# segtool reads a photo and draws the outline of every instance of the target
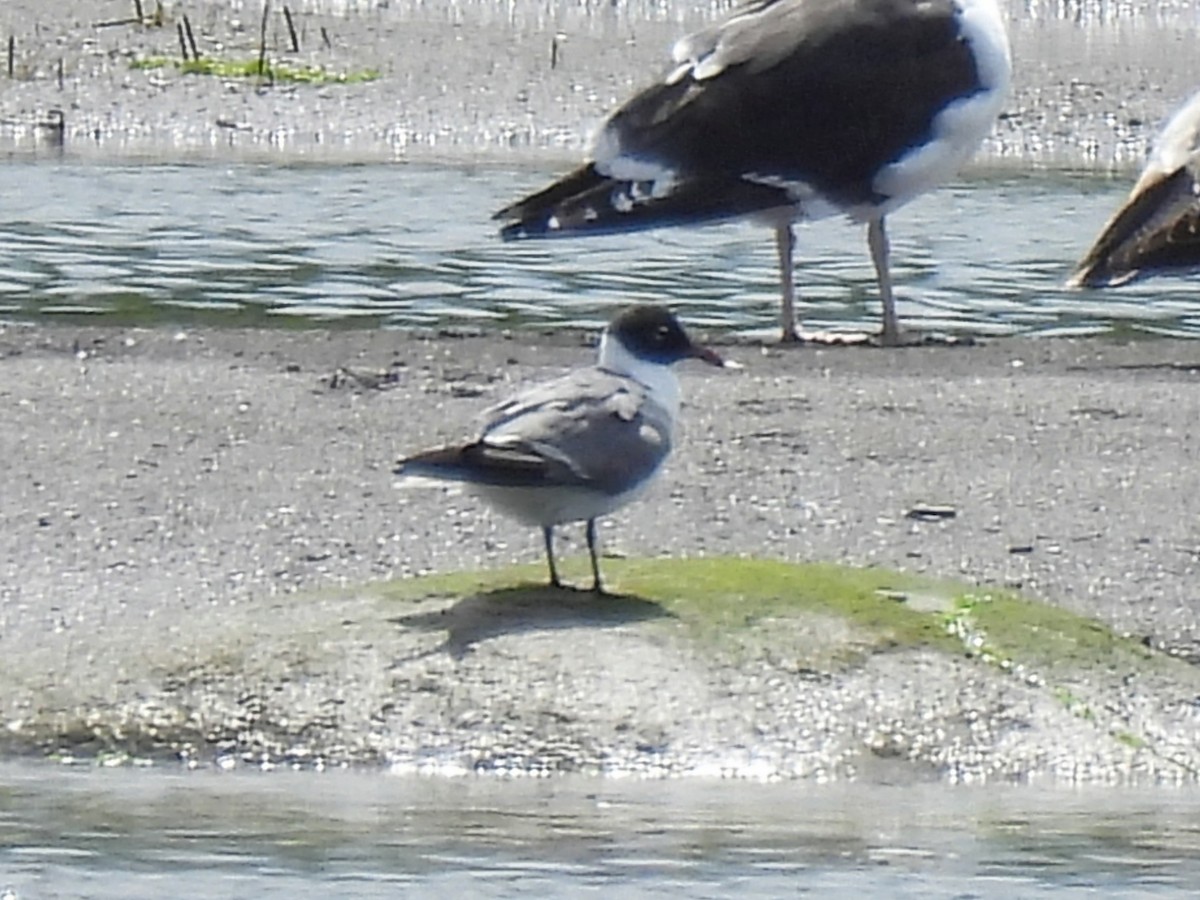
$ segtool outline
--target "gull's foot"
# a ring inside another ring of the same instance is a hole
[[[872,336],[866,332],[819,330],[811,331],[801,329],[795,337],[796,343],[804,345],[831,346],[862,346],[870,343]]]
[[[581,585],[567,583],[560,580],[552,580],[547,585],[548,589],[576,595],[591,595],[601,597],[615,596],[608,592],[600,582],[594,582],[589,586],[585,587]]]
[[[822,330],[807,330],[803,329],[793,330],[785,329],[779,334],[778,347],[802,347],[806,345],[829,346],[864,345],[871,341],[872,335],[865,332],[853,332]]]
[[[870,333],[865,331],[801,330],[790,335],[782,335],[778,343],[779,347],[801,347],[808,346],[831,347],[869,347],[888,348],[911,347],[970,347],[980,345],[980,339],[970,334],[953,334],[942,332],[919,332],[907,331]]]
[[[902,347],[971,347],[980,345],[980,340],[971,334],[953,334],[942,332],[923,332],[901,331],[890,335],[885,332],[870,336],[869,341],[871,346],[891,348]]]

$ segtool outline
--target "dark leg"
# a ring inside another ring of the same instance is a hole
[[[599,594],[604,593],[601,581],[596,546],[596,538],[595,519],[588,519],[586,525],[586,537],[591,559],[592,570],[594,578],[593,591]]]
[[[543,533],[550,574],[550,585],[558,589],[562,587],[557,571],[556,566],[553,547],[553,526],[543,526]]]
[[[900,342],[899,327],[895,307],[889,260],[889,243],[886,232],[884,218],[871,219],[868,229],[868,240],[872,258],[876,271],[881,297],[883,316],[881,343],[885,346],[897,346]]]
[[[796,327],[796,321],[794,305],[795,297],[793,265],[795,239],[793,227],[789,223],[776,228],[776,241],[780,272],[781,290],[781,342],[786,343],[795,343],[801,341]]]

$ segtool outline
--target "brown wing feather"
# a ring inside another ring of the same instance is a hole
[[[1156,180],[1145,183],[1110,220],[1093,246],[1077,267],[1068,284],[1074,287],[1096,287],[1120,285],[1139,277],[1166,270],[1200,267],[1200,186],[1191,167],[1183,167]]]

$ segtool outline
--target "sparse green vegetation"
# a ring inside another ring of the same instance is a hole
[[[986,593],[973,593],[967,596],[957,612],[966,627],[971,629],[982,650],[1002,664],[1008,661],[1043,670],[1071,667],[1130,668],[1140,669],[1162,658],[1134,638],[1119,635],[1101,623],[1048,604],[1028,600],[1012,593],[998,591]]]
[[[1095,713],[1089,705],[1068,688],[1064,687],[1057,687],[1053,693],[1067,711],[1079,718],[1090,722],[1096,719]]]
[[[264,72],[260,73],[258,59],[230,60],[207,57],[187,61],[161,56],[137,58],[131,62],[131,67],[138,70],[147,70],[174,67],[184,74],[208,75],[225,78],[262,78],[277,82],[315,84],[350,84],[374,81],[380,77],[379,70],[367,69],[349,72],[334,72],[319,66],[294,66],[283,63],[267,61]]]
[[[1118,742],[1135,750],[1144,749],[1147,745],[1146,740],[1128,731],[1121,730],[1114,733],[1113,736]]]

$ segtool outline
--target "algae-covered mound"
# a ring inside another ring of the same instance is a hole
[[[298,595],[222,611],[202,621],[92,634],[87,653],[66,654],[48,668],[4,670],[8,750],[123,759],[174,757],[260,764],[362,762],[428,772],[587,773],[775,778],[921,777],[1193,780],[1200,767],[1200,739],[1195,702],[1200,685],[1194,668],[1090,621],[1014,594],[880,570],[731,558],[607,561],[610,595],[545,588],[539,567],[401,580],[334,594]]]

